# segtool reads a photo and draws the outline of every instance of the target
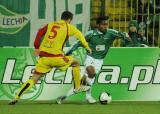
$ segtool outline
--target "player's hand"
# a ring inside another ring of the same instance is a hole
[[[132,42],[132,41],[131,37],[126,37],[128,41]]]
[[[127,32],[124,32],[125,34],[126,39],[131,42],[132,42],[132,40]]]
[[[39,49],[35,49],[34,51],[34,55],[37,56],[39,56],[40,52],[40,50]]]
[[[92,54],[92,50],[90,49],[91,48],[87,49],[87,52],[90,54]]]
[[[125,33],[125,37],[129,37],[129,34],[127,32],[123,32]]]

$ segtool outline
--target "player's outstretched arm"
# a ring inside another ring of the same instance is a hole
[[[78,50],[78,47],[82,46],[80,42],[80,41],[77,42],[71,47],[72,48],[68,50],[65,55],[67,56],[72,54],[72,52],[76,50],[77,48]]]
[[[132,42],[132,40],[127,32],[123,32],[124,34],[124,39],[128,40],[128,41]]]
[[[69,27],[70,29],[68,31],[69,36],[73,36],[78,39],[83,46],[88,52],[88,53],[92,54],[90,53],[92,52],[85,38],[81,32],[75,27],[71,25]]]
[[[125,39],[131,42],[132,42],[132,40],[128,34],[127,32],[122,32],[114,30],[112,30],[112,34],[114,38],[118,38]]]

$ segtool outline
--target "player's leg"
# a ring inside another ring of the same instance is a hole
[[[87,91],[90,87],[90,85],[82,85],[81,82],[81,76],[80,69],[80,65],[79,61],[75,60],[73,60],[72,65],[72,74],[73,76],[75,89],[74,90],[75,93],[83,91]]]
[[[56,101],[58,105],[59,104],[62,104],[64,100],[73,95],[77,93],[74,92],[74,87],[72,87],[65,95],[58,97]],[[84,76],[81,78],[81,84],[84,85],[89,85],[90,88],[90,83],[93,83],[89,81],[91,80],[85,79],[88,77]]]
[[[18,101],[23,94],[27,92],[33,87],[36,82],[37,84],[37,81],[41,78],[42,74],[34,74],[31,79],[27,80],[24,84],[23,83],[19,90],[16,94],[14,99],[8,104],[13,105],[18,102]]]
[[[72,87],[65,95],[61,96],[56,99],[57,104],[62,104],[64,100],[73,95],[77,93],[74,92],[74,87]],[[85,74],[81,79],[81,84],[85,86],[88,85],[90,86],[88,87],[91,87],[90,84],[91,86],[94,81],[86,76]],[[91,97],[90,93],[91,89],[88,89],[86,92],[89,90],[89,96],[90,100],[89,98],[90,103],[97,102],[95,100],[93,100],[95,101],[91,100],[90,95]],[[95,79],[95,78],[94,77],[94,79]]]
[[[86,91],[86,99],[88,103],[95,103],[96,101],[91,95],[92,84],[93,85],[95,79],[96,73],[94,66],[90,65],[91,66],[87,66],[86,69],[87,74],[86,75],[87,78],[86,79],[87,83],[90,84],[91,88],[90,89]]]
[[[62,60],[61,65],[59,66],[62,66],[58,68],[61,70],[65,70],[69,67],[71,66],[72,68],[72,73],[74,84],[74,88],[76,89],[80,88],[80,65],[79,61],[75,59],[71,56],[65,56]]]
[[[39,59],[37,64],[36,65],[35,71],[32,77],[30,77],[32,78],[28,80],[23,84],[22,85],[19,90],[16,94],[14,99],[8,104],[13,105],[18,102],[18,101],[22,95],[30,90],[37,82],[45,73],[50,71],[51,69],[47,64],[43,64],[42,59]]]
[[[84,76],[86,77],[86,80],[91,86],[92,87],[95,77],[96,72],[94,66],[94,59],[92,57],[88,56],[87,55],[85,62],[84,61],[85,68],[85,72]],[[90,103],[95,103],[96,101],[91,95],[91,87],[90,89],[86,91],[86,100]]]
[[[74,92],[80,92],[88,90],[90,87],[88,86],[81,85],[81,77],[80,68],[80,64],[78,60],[73,58],[72,56],[67,56],[65,57],[65,61],[66,61],[64,66],[59,68],[62,70],[66,70],[70,65],[72,68],[72,73],[74,84]]]
[[[103,60],[102,59],[98,60],[100,59],[95,59],[89,56],[87,56],[85,63],[86,69],[86,73],[84,74],[88,77],[87,80],[89,84],[90,82],[91,88],[90,89],[86,91],[86,100],[90,103],[94,103],[97,101],[92,97],[91,92],[92,86],[94,82],[96,74],[98,74],[98,73],[101,69],[102,63],[103,65]]]
[[[81,77],[80,68],[80,64],[78,60],[74,59],[73,60],[71,65],[72,67],[72,72],[74,83],[74,87],[75,89],[79,89],[80,87],[81,82],[80,84]]]
[[[58,97],[56,101],[58,105],[59,104],[62,104],[65,99],[75,94],[74,89],[74,87],[72,87],[65,95]]]
[[[58,105],[59,104],[63,104],[61,103],[67,98],[75,94],[76,94],[75,89],[77,89],[83,86],[80,85],[86,86],[86,79],[83,78],[85,77],[86,78],[84,75],[81,79],[80,70],[80,65],[79,61],[78,61],[75,59],[74,58],[71,64],[72,68],[72,73],[75,85],[73,85],[75,86],[71,88],[65,95],[58,97],[56,101]],[[61,69],[64,69],[64,67],[62,68],[61,66]],[[87,87],[91,87],[89,86],[91,85],[87,86]]]

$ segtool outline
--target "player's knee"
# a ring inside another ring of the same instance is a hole
[[[94,78],[96,74],[95,69],[93,66],[90,66],[86,67],[86,70],[89,78]]]
[[[74,59],[71,65],[72,66],[80,66],[80,64],[79,60]]]

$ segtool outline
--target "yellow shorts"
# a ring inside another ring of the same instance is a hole
[[[53,67],[57,68],[61,70],[66,70],[71,64],[73,60],[73,57],[71,56],[65,56],[65,58],[63,57],[43,57],[39,58],[38,63],[36,65],[36,69],[35,67],[36,72],[41,73],[46,73],[52,70]]]

